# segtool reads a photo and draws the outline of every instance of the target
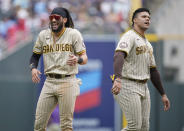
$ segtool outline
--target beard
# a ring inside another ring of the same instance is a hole
[[[52,22],[51,25],[52,32],[57,33],[61,31],[63,27],[63,22],[61,22],[58,27],[57,29],[53,29],[52,26]]]

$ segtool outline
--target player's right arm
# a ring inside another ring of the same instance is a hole
[[[125,57],[126,57],[126,53],[122,51],[116,51],[114,55],[114,61],[113,65],[115,78],[114,79],[113,86],[111,90],[112,93],[116,95],[119,94],[120,91],[122,86],[121,84],[122,74],[122,69]]]
[[[121,83],[122,76],[122,72],[124,61],[124,60],[129,53],[133,45],[133,39],[130,34],[126,34],[123,36],[122,37],[118,43],[118,44],[115,51],[114,58],[113,66],[115,78],[114,77],[113,88],[112,86],[111,92],[116,95],[120,92],[122,86]]]
[[[43,39],[42,41],[43,36],[42,38],[43,33],[41,32],[38,37],[33,48],[33,53],[30,59],[30,67],[32,75],[32,80],[34,83],[38,83],[40,82],[40,78],[39,76],[41,73],[37,68],[41,54],[42,54],[42,45],[43,41],[42,43]]]
[[[41,73],[37,68],[40,56],[42,55],[34,53],[33,53],[30,60],[30,67],[32,75],[32,81],[35,83],[39,83],[40,81],[40,77],[39,76]]]

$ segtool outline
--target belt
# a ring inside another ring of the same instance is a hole
[[[70,77],[71,75],[58,74],[46,74],[46,76],[52,78],[59,79],[67,77]]]
[[[133,81],[144,84],[149,80],[147,79],[141,80],[129,78],[124,78],[129,80],[132,81]]]

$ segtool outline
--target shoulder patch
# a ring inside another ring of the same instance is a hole
[[[121,42],[119,45],[120,48],[127,48],[128,46],[127,42]]]

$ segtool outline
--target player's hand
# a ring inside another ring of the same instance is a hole
[[[76,65],[78,61],[78,57],[72,54],[71,55],[70,53],[69,58],[67,62],[68,65],[72,66]]]
[[[162,101],[164,105],[164,111],[165,111],[169,110],[170,106],[170,102],[166,94],[165,93],[162,97]]]
[[[40,81],[40,77],[39,76],[41,73],[38,69],[34,68],[32,70],[32,81],[35,83],[39,83]]]
[[[122,87],[121,83],[121,79],[117,78],[118,79],[114,80],[114,82],[113,86],[111,90],[112,94],[116,95],[119,94],[120,91]]]

